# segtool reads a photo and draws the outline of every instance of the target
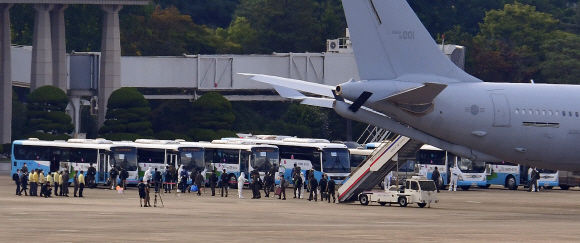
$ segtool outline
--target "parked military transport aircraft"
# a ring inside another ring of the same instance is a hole
[[[506,83],[486,83],[466,73],[453,64],[441,51],[405,0],[342,0],[361,81],[351,80],[335,87],[290,79],[249,73],[254,80],[272,84],[281,95],[290,98],[303,100],[303,104],[330,107],[342,116],[376,126],[440,148],[476,161],[507,161],[536,167],[574,171],[580,169],[580,86],[567,85]],[[313,98],[304,96],[299,90],[328,98]]]

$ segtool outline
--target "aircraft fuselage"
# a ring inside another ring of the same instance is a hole
[[[393,103],[383,99],[402,90],[422,85],[420,83],[393,81],[363,81],[343,84],[344,97],[353,101],[361,94],[357,90],[370,90],[374,93],[364,105],[385,114],[391,118],[442,140],[467,147],[511,162],[547,168],[554,168],[566,170],[577,170],[580,165],[580,149],[577,148],[580,143],[580,100],[575,98],[580,91],[580,86],[566,85],[494,83],[474,82],[450,83],[434,100],[432,109],[428,113],[416,114],[405,110]]]

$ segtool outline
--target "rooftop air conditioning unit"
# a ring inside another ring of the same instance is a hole
[[[339,39],[334,39],[332,40],[327,40],[327,52],[339,52]]]

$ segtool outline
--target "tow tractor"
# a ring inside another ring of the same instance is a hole
[[[414,176],[406,180],[405,184],[400,186],[400,188],[393,186],[384,191],[366,191],[359,194],[358,198],[361,205],[367,205],[371,202],[377,202],[384,207],[387,204],[398,203],[401,207],[405,207],[409,204],[415,203],[422,208],[429,204],[429,208],[431,203],[438,203],[436,187],[434,181],[422,176]]]

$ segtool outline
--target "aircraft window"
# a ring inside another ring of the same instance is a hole
[[[533,113],[534,112],[530,109],[528,112],[528,114],[532,115]]]
[[[553,114],[551,110],[549,110],[548,113],[551,117]]]
[[[575,112],[576,117],[579,117],[579,112]]]
[[[562,116],[566,116],[566,111],[562,111]]]
[[[519,110],[517,108],[515,111],[515,114],[518,114]]]
[[[568,113],[571,118],[572,116],[572,112],[570,110]]]
[[[537,115],[539,115],[539,110],[536,110],[535,113]]]
[[[546,111],[544,109],[542,112],[542,115],[546,115]]]
[[[559,116],[559,111],[555,111],[555,116]]]

